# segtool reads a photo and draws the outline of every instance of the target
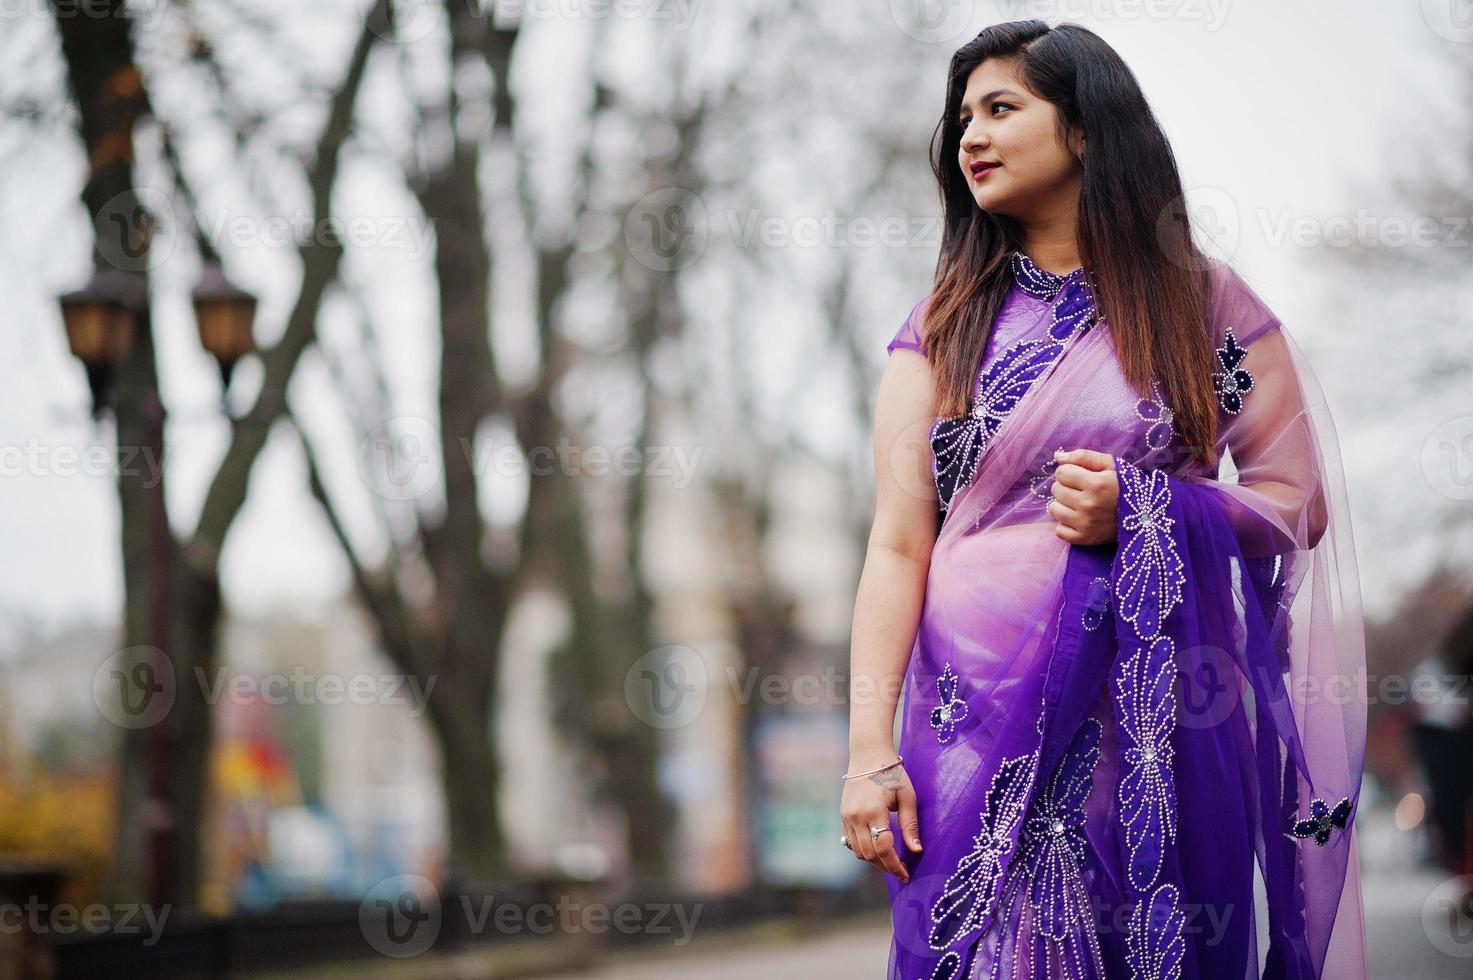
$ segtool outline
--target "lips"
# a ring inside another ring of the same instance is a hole
[[[998,168],[1000,164],[984,161],[979,161],[971,164],[970,169],[971,173],[975,178]]]

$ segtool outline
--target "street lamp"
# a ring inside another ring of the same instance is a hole
[[[217,360],[224,388],[228,389],[233,369],[238,360],[253,349],[252,327],[257,300],[254,296],[230,283],[219,262],[208,262],[192,295],[201,344]]]
[[[71,352],[84,364],[92,397],[92,415],[96,419],[110,401],[116,368],[128,357],[133,349],[143,287],[128,274],[116,269],[96,270],[83,288],[63,295],[58,298]]]

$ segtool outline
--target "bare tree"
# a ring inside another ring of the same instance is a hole
[[[214,476],[195,531],[180,539],[171,531],[165,505],[165,484],[123,465],[119,478],[126,601],[124,628],[125,648],[163,650],[176,683],[173,707],[156,725],[124,730],[118,784],[115,892],[122,899],[191,904],[197,900],[203,867],[201,830],[211,747],[210,706],[197,676],[209,676],[217,666],[221,604],[218,563],[227,534],[245,501],[248,479],[273,423],[283,415],[287,385],[305,349],[314,341],[318,309],[343,257],[341,243],[312,239],[301,246],[304,280],[282,339],[261,354],[266,373],[254,406],[233,423],[230,447]],[[85,17],[73,5],[53,0],[53,10],[91,170],[82,196],[95,223],[98,266],[119,266],[119,257],[145,257],[154,220],[136,194],[133,133],[138,125],[155,119],[136,56],[132,21],[122,0],[109,0]],[[115,414],[119,450],[145,447],[162,460],[165,411],[159,392],[145,261],[120,263],[142,301],[134,353],[117,369]],[[378,0],[367,16],[325,121],[308,174],[316,215],[328,215],[342,147],[351,133],[354,104],[374,43],[388,31],[389,0]]]

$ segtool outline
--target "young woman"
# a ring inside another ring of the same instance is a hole
[[[1113,50],[1086,28],[1027,21],[989,27],[954,55],[933,157],[947,229],[933,287],[892,340],[876,412],[877,510],[853,618],[850,763],[841,804],[842,844],[886,874],[893,908],[892,978],[1365,978],[1365,945],[1353,826],[1364,760],[1364,633],[1340,466],[1322,393],[1285,327],[1234,271],[1194,247],[1172,152],[1134,77]]]

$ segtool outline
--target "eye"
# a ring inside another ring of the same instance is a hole
[[[1015,108],[1007,103],[995,102],[990,105],[989,109],[994,110],[1000,106],[1009,109]],[[997,115],[994,111],[992,115]]]
[[[964,129],[968,126],[971,120],[971,116],[967,116],[958,120],[960,127]]]

